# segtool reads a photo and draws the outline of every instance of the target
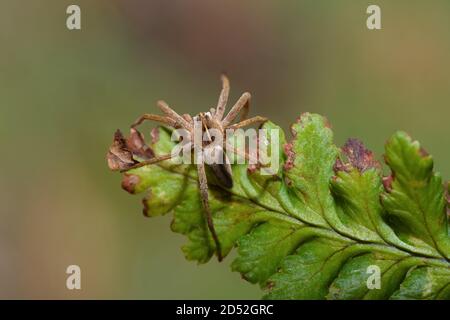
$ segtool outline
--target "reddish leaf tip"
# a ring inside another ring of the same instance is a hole
[[[375,159],[373,154],[371,150],[366,149],[364,145],[360,140],[356,139],[349,139],[341,150],[346,157],[346,160],[337,159],[334,168],[335,172],[342,171],[349,171],[353,168],[355,168],[362,173],[367,170],[374,168],[381,169],[381,164]]]
[[[142,199],[143,209],[143,215],[146,217],[150,217],[149,212],[149,207],[147,202],[148,200],[148,196],[147,196]]]
[[[139,184],[140,180],[139,176],[131,174],[124,174],[121,186],[122,186],[123,189],[131,194],[134,194],[136,185]]]
[[[391,175],[390,175],[382,178],[382,182],[384,187],[387,192],[391,192],[392,190],[392,183],[394,179],[395,178]]]
[[[293,150],[293,144],[291,143],[287,143],[283,145],[284,152],[287,157],[286,161],[284,165],[284,168],[286,171],[292,169],[294,166],[295,153]]]

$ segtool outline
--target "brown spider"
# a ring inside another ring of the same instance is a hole
[[[183,129],[187,131],[194,142],[191,148],[204,151],[213,146],[213,140],[210,138],[205,141],[197,141],[193,139],[195,130],[199,128],[202,135],[205,133],[209,136],[209,130],[215,129],[220,132],[225,148],[236,154],[238,154],[249,160],[253,158],[245,151],[238,150],[226,142],[226,130],[229,129],[235,130],[250,125],[267,121],[267,118],[257,116],[247,119],[251,95],[247,92],[243,93],[227,115],[224,117],[225,108],[227,103],[230,88],[228,78],[224,75],[221,76],[222,86],[222,90],[220,94],[216,108],[211,108],[209,112],[205,113],[200,113],[195,117],[185,114],[181,116],[167,105],[164,101],[158,101],[157,105],[164,114],[164,116],[153,114],[144,114],[133,123],[131,127],[134,128],[146,120],[153,120],[164,124],[175,129]],[[197,166],[200,193],[206,221],[210,232],[215,243],[217,252],[218,260],[222,261],[222,255],[220,243],[214,226],[208,200],[208,186],[205,168],[204,154],[203,151]],[[222,150],[222,161],[209,164],[215,176],[222,185],[227,188],[232,188],[233,184],[230,162],[229,162],[223,149]],[[173,158],[172,154],[160,155],[134,165],[122,171],[126,171],[136,168],[156,163]],[[243,112],[240,122],[232,124],[242,110]],[[198,127],[197,123],[202,124]]]

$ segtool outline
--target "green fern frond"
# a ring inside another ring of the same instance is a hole
[[[221,243],[224,257],[236,246],[238,255],[231,265],[233,270],[239,272],[249,282],[259,284],[265,291],[266,299],[450,299],[450,239],[448,230],[447,201],[442,179],[433,169],[433,160],[419,145],[403,132],[396,133],[387,141],[385,159],[392,173],[383,178],[381,166],[358,140],[350,140],[341,150],[334,145],[332,132],[324,118],[318,115],[306,113],[292,126],[293,139],[287,143],[281,129],[269,122],[264,128],[279,128],[282,149],[280,153],[280,170],[270,177],[248,169],[247,165],[233,165],[233,189],[223,189],[210,178],[210,201],[215,227]],[[188,242],[182,249],[187,259],[205,263],[215,254],[215,247],[204,220],[194,165],[178,165],[169,160],[158,164],[131,170],[124,174],[122,185],[130,193],[147,193],[144,199],[145,214],[152,217],[172,212],[174,216],[170,229],[187,236]],[[153,132],[154,139],[148,150],[142,143],[138,145],[142,152],[127,153],[124,138],[117,134],[112,151],[116,161],[123,160],[135,161],[145,152],[158,155],[170,153],[174,143],[170,139],[170,130],[159,128]],[[370,266],[376,266],[380,272],[380,288],[368,288]]]

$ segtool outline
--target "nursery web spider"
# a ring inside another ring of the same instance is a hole
[[[230,89],[229,80],[225,75],[221,75],[222,89],[217,104],[216,108],[211,108],[209,112],[201,113],[194,117],[187,114],[181,116],[171,108],[163,101],[158,101],[157,105],[164,115],[149,114],[145,114],[140,117],[130,126],[134,128],[147,120],[155,121],[176,129],[183,129],[187,131],[191,137],[194,137],[194,131],[200,129],[202,136],[206,133],[209,136],[209,130],[215,129],[221,133],[223,138],[222,144],[225,150],[221,149],[222,162],[208,164],[218,181],[226,188],[232,188],[233,184],[231,166],[226,154],[225,149],[244,157],[247,161],[253,158],[244,150],[239,150],[230,145],[226,140],[226,130],[230,129],[234,130],[258,123],[262,124],[267,118],[257,116],[247,119],[251,95],[247,92],[244,93],[225,116],[225,111]],[[208,184],[205,169],[204,152],[202,152],[200,161],[197,161],[197,167],[199,187],[203,209],[208,228],[216,245],[218,260],[222,261],[222,253],[220,243],[214,225],[208,199]],[[150,159],[136,164],[124,171],[139,167],[158,163],[158,162],[171,159],[174,155],[168,154],[154,157]],[[197,142],[193,139],[192,149],[198,148],[203,151],[213,146],[213,141],[210,137],[210,140]],[[239,122],[233,124],[233,122],[242,111]]]

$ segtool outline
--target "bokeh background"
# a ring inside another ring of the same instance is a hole
[[[170,216],[151,219],[143,218],[140,197],[128,195],[120,187],[120,175],[106,169],[105,155],[116,127],[125,130],[137,116],[145,112],[157,112],[154,101],[163,98],[181,112],[197,113],[215,104],[220,88],[219,74],[226,70],[231,80],[233,102],[245,89],[253,93],[251,113],[267,116],[285,128],[303,111],[325,114],[333,125],[337,144],[342,145],[348,137],[359,137],[381,158],[385,140],[397,129],[405,130],[421,142],[434,157],[437,169],[448,179],[450,175],[449,121],[450,115],[450,0],[342,1],[270,1],[98,0],[44,0],[38,1],[0,0],[0,298],[36,298],[223,299],[260,298],[260,289],[247,283],[229,269],[230,257],[220,265],[216,260],[201,266],[185,261],[180,248],[186,239],[169,231]],[[82,272],[82,291],[70,291],[65,288],[66,267],[71,264],[80,265]],[[369,31],[366,27],[366,7],[375,3],[382,8],[382,31]],[[66,30],[66,7],[77,3],[82,9],[82,31]]]

